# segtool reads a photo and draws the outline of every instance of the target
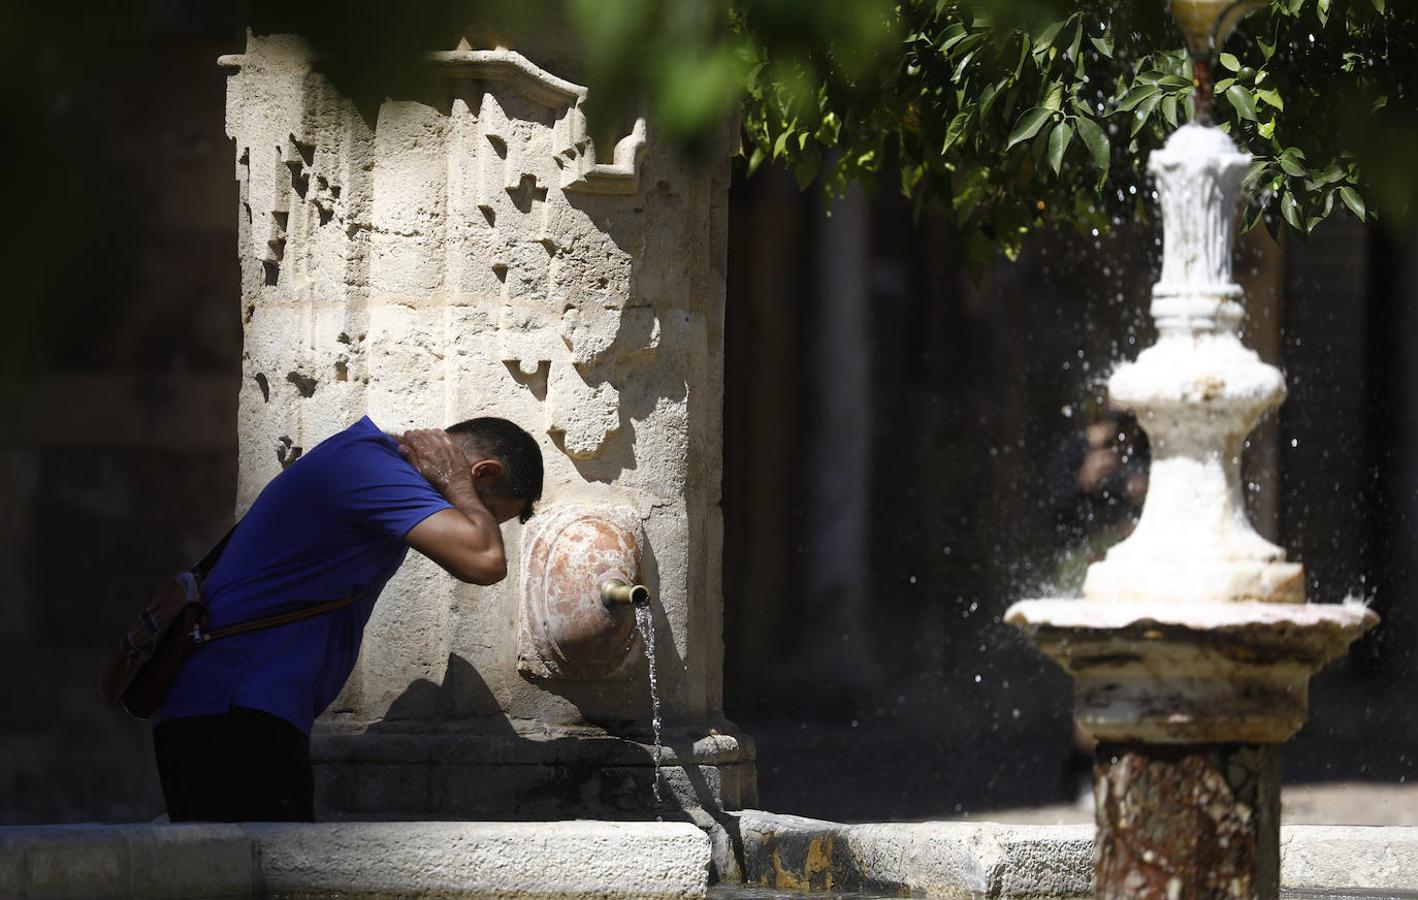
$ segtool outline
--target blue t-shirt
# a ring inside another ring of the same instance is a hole
[[[273,713],[309,733],[314,719],[338,696],[355,663],[365,626],[379,593],[406,557],[405,534],[425,518],[451,506],[399,453],[396,444],[366,417],[302,455],[264,488],[234,533],[204,585],[203,594],[211,612],[208,628],[217,628],[360,594],[355,604],[303,620],[217,640],[198,649],[179,672],[160,710],[158,720],[223,713],[233,706],[251,707]]]

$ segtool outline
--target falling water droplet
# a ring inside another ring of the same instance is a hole
[[[641,635],[649,670],[649,681],[652,710],[652,723],[654,746],[654,771],[653,792],[657,808],[662,803],[661,788],[661,763],[662,749],[661,732],[662,722],[656,672],[654,631],[652,611],[648,605],[635,606],[636,625]]]

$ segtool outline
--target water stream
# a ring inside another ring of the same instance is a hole
[[[656,671],[653,615],[649,604],[635,606],[634,610],[637,627],[642,637],[649,670],[649,682],[652,707],[652,723],[654,746],[654,774],[653,789],[656,806],[662,805],[660,768],[662,751],[661,734],[662,723]]]

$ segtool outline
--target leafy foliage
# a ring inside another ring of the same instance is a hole
[[[735,0],[425,0],[417,15],[377,0],[356,0],[358,15],[332,17],[272,0],[252,0],[271,30],[294,30],[310,38],[348,93],[381,97],[394,85],[418,82],[421,50],[460,32],[522,46],[564,25],[579,53],[591,91],[590,122],[599,146],[614,141],[634,114],[648,113],[659,136],[689,155],[709,155],[740,108],[750,170],[771,159],[792,167],[803,187],[818,179],[834,194],[853,181],[887,180],[920,204],[939,203],[951,210],[978,263],[1000,250],[1012,255],[1035,227],[1067,225],[1090,231],[1149,214],[1146,157],[1192,113],[1192,64],[1163,0]],[[1286,224],[1303,234],[1341,208],[1363,219],[1398,221],[1414,212],[1413,159],[1418,159],[1418,4],[1410,0],[1271,0],[1268,8],[1243,20],[1214,67],[1216,119],[1255,160],[1246,183],[1254,197],[1245,226]]]
[[[876,27],[897,37],[896,52],[878,54],[869,66],[839,64],[837,47],[782,50],[758,25],[756,3],[741,2],[734,21],[748,60],[745,126],[752,169],[771,158],[791,165],[804,185],[824,171],[827,189],[840,192],[848,182],[890,177],[916,202],[946,203],[973,244],[971,257],[982,262],[996,245],[1012,256],[1031,229],[1060,224],[1103,230],[1115,221],[1147,215],[1145,157],[1192,114],[1192,65],[1177,27],[1162,15],[1162,0],[1081,0],[1050,16],[1009,15],[999,5],[963,0],[901,0]],[[1245,227],[1278,218],[1305,234],[1341,206],[1362,219],[1409,213],[1411,183],[1399,181],[1400,195],[1375,198],[1360,157],[1375,128],[1384,128],[1389,140],[1415,140],[1413,75],[1418,34],[1412,4],[1399,9],[1380,0],[1273,0],[1270,8],[1247,19],[1228,43],[1215,68],[1215,119],[1254,160],[1246,181],[1254,196]]]

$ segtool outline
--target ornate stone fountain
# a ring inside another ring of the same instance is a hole
[[[1298,730],[1306,718],[1308,679],[1378,620],[1363,604],[1308,604],[1302,567],[1254,531],[1245,514],[1240,466],[1243,443],[1259,416],[1284,400],[1284,376],[1240,342],[1241,289],[1232,279],[1231,261],[1238,194],[1249,160],[1223,131],[1209,126],[1209,57],[1249,3],[1181,1],[1172,4],[1198,62],[1197,122],[1180,127],[1148,162],[1158,186],[1164,225],[1163,266],[1150,309],[1158,330],[1157,342],[1115,372],[1108,383],[1111,398],[1135,412],[1151,441],[1153,459],[1146,503],[1134,533],[1089,569],[1081,599],[1032,600],[1015,604],[1005,616],[1075,678],[1075,716],[1099,741],[1095,766],[1097,825],[1095,896],[1108,898],[1277,897],[1280,770],[1276,748]]]

